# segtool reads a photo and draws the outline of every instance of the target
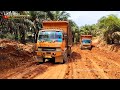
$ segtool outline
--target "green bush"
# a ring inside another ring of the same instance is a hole
[[[2,39],[6,37],[5,36],[4,34],[0,34],[0,38]]]
[[[13,40],[15,37],[15,35],[13,34],[7,33],[6,36],[6,38],[11,39]]]

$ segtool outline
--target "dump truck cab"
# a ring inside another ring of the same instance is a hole
[[[87,49],[91,50],[92,48],[92,35],[81,35],[80,40],[80,48],[83,49]]]
[[[71,48],[68,42],[69,42],[67,38],[70,34],[68,34],[68,22],[66,21],[67,22],[63,21],[44,21],[43,24],[43,29],[39,31],[36,45],[37,47],[37,56],[40,63],[46,62],[44,61],[47,59],[53,61],[55,63],[60,62],[58,63],[63,63],[67,61],[67,57],[70,52],[71,54]]]

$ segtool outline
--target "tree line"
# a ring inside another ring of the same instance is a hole
[[[70,23],[70,27],[71,25],[72,32],[74,39],[73,38],[74,43],[75,43],[79,42],[80,38],[80,35],[84,35],[83,34],[87,35],[89,34],[94,36],[92,37],[101,36],[106,42],[106,43],[110,44],[114,44],[115,42],[120,43],[120,18],[118,18],[118,16],[112,14],[107,16],[104,16],[99,19],[96,24],[88,25],[87,24],[83,26],[79,27],[74,21],[69,19],[70,15],[70,14],[65,11],[0,11],[0,38],[6,38],[10,39],[17,40],[24,44],[26,43],[26,41],[36,42],[37,38],[37,34],[39,30],[40,30],[42,26],[41,24],[42,20],[68,20]],[[3,15],[7,15],[6,14],[28,15],[32,17],[31,18],[21,19],[6,19],[2,18]]]

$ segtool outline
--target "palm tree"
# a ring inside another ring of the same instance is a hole
[[[120,31],[120,19],[115,15],[111,14],[111,15],[106,16],[108,17],[103,17],[99,19],[97,25],[98,23],[99,28],[105,29],[104,32],[104,36],[103,36],[106,42],[109,43],[113,43],[113,40],[111,36],[112,34],[113,33],[117,31]]]
[[[68,20],[72,30],[73,40],[74,43],[79,42],[80,31],[79,28],[75,22],[71,20]],[[77,34],[76,35],[76,33],[77,33]]]
[[[52,18],[50,17],[51,20],[68,20],[68,17],[70,17],[69,13],[65,12],[65,11],[51,11],[51,14],[53,14],[51,15],[52,16]],[[53,16],[52,15],[53,15]]]

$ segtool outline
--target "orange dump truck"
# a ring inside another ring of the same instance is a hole
[[[83,49],[87,49],[91,50],[92,48],[92,35],[81,35],[80,40],[80,48]]]
[[[39,31],[38,35],[37,44],[36,43],[37,49],[37,55],[39,63],[41,63],[45,62],[46,58],[47,60],[51,60],[55,63],[64,63],[66,62],[68,57],[71,53],[72,39],[72,33],[70,28],[69,23],[68,21],[44,21],[42,22],[43,28],[43,29]]]

